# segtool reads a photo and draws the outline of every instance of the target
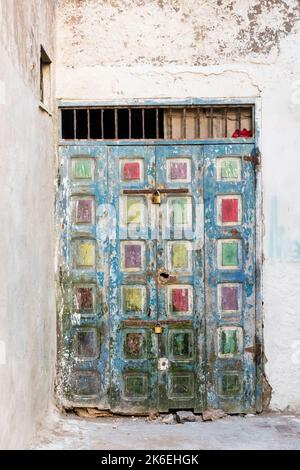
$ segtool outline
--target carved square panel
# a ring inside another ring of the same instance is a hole
[[[171,286],[168,286],[168,306],[169,314],[173,315],[184,314],[184,315],[191,314],[193,310],[193,293],[192,286],[188,285],[175,285]]]
[[[73,267],[78,269],[89,268],[95,268],[96,256],[95,242],[92,240],[80,240],[82,239],[73,241],[74,245],[73,256],[74,256],[73,263]]]
[[[73,158],[72,161],[73,177],[74,179],[83,181],[86,180],[92,180],[94,177],[94,161],[90,158]]]
[[[170,227],[179,228],[188,227],[192,227],[192,199],[189,197],[168,197],[168,206],[169,216],[168,218]]]
[[[125,241],[121,243],[121,264],[122,270],[130,272],[142,271],[145,267],[145,243],[137,241]]]
[[[125,313],[129,315],[132,314],[142,314],[145,308],[146,294],[146,290],[145,286],[139,286],[133,285],[135,286],[130,285],[130,286],[122,286],[123,309]]]
[[[100,384],[100,379],[98,374],[94,372],[90,371],[82,371],[75,373],[75,395],[82,397],[90,398],[95,397],[99,394]]]
[[[194,375],[190,373],[171,373],[169,376],[169,381],[168,394],[169,398],[194,398]]]
[[[218,285],[218,299],[219,311],[226,314],[241,312],[242,292],[242,285],[237,283],[222,283]]]
[[[137,399],[148,398],[148,383],[147,374],[137,373],[135,374],[124,374],[124,393],[126,398]]]
[[[219,374],[218,379],[218,391],[219,395],[222,395],[226,397],[240,395],[242,392],[242,378],[240,373],[235,371],[227,371],[229,372],[224,372]]]
[[[167,175],[168,181],[173,182],[183,183],[187,183],[191,182],[191,159],[187,158],[177,158],[173,159],[169,158],[167,161]]]
[[[94,220],[94,214],[93,199],[87,198],[76,198],[75,203],[75,223],[78,224],[92,224]]]
[[[241,240],[235,239],[223,239],[218,241],[218,268],[226,270],[235,270],[240,269],[241,265],[241,259],[242,255],[241,250]]]
[[[170,354],[174,359],[179,360],[184,360],[192,358],[193,354],[194,345],[193,344],[193,334],[191,331],[177,330],[169,330],[169,348]]]
[[[97,333],[96,329],[81,329],[76,332],[75,342],[76,346],[76,355],[79,359],[84,360],[91,360],[97,358],[98,354],[98,346]]]
[[[223,157],[217,159],[217,179],[222,181],[231,182],[237,182],[241,180],[241,157]]]
[[[146,357],[146,339],[145,334],[140,332],[135,331],[125,332],[124,339],[124,357],[127,359],[142,359]]]
[[[218,328],[218,353],[219,357],[227,358],[238,355],[242,353],[242,345],[243,337],[242,328],[238,327],[225,326]]]
[[[94,310],[95,295],[94,288],[89,286],[80,286],[75,288],[75,310],[79,313],[85,312],[90,313]]]
[[[128,225],[144,225],[145,223],[145,209],[146,211],[145,198],[143,197],[127,197],[126,200],[126,214],[125,218],[127,226]]]
[[[121,170],[122,180],[126,182],[137,182],[143,180],[143,175],[144,171],[143,164],[144,164],[143,160],[139,159],[125,159],[120,161],[121,166]]]
[[[171,271],[175,270],[182,271],[191,271],[192,267],[192,246],[190,242],[184,241],[175,241],[173,242],[168,242],[168,269]]]
[[[218,220],[218,224],[225,226],[240,225],[242,221],[242,204],[240,195],[223,195],[217,197]]]

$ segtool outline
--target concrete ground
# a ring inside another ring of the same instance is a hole
[[[204,422],[200,421],[181,424],[163,424],[161,419],[149,422],[145,417],[126,417],[82,418],[72,414],[60,415],[55,412],[43,424],[43,428],[37,434],[31,448],[44,450],[51,449],[114,450],[118,449],[123,450],[156,450],[161,449],[175,450],[180,449],[184,450],[255,449],[284,449],[289,450],[300,449],[300,416],[270,413],[261,415],[237,416],[228,416],[213,422]]]

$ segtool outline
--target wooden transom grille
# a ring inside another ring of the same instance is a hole
[[[156,107],[71,107],[61,109],[61,138],[68,140],[162,140],[186,140],[232,138],[251,138],[254,134],[254,111],[253,106],[219,106],[193,106],[185,107],[181,106],[171,107],[164,106]]]

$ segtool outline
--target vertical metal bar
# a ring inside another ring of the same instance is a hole
[[[87,137],[89,141],[90,139],[90,109],[87,109]]]
[[[201,126],[200,123],[200,109],[201,108],[197,107],[197,111],[196,128],[196,137],[200,139]]]
[[[143,107],[142,112],[142,138],[145,139],[145,110]]]
[[[104,111],[105,110],[101,109],[101,138],[104,139]]]
[[[156,108],[156,139],[159,139],[159,110],[160,109]]]
[[[182,138],[185,139],[186,139],[186,108],[183,108],[182,117]]]
[[[228,130],[228,126],[227,117],[228,119],[227,112],[227,107],[225,107],[224,110],[224,137],[227,138]]]
[[[129,130],[129,139],[131,139],[132,132],[131,129],[132,125],[131,114],[131,108],[128,108],[128,114]]]
[[[76,141],[77,137],[77,122],[76,109],[74,109],[73,112],[73,118],[74,134],[74,138]]]
[[[210,127],[209,125],[210,129],[209,134],[210,138],[213,138],[213,111],[214,111],[212,106],[210,109],[210,117],[209,121]]]
[[[241,109],[239,106],[237,111],[238,121],[238,130],[241,131]]]
[[[116,107],[114,110],[114,116],[115,132],[115,138],[117,141],[118,137],[118,110]]]
[[[168,136],[169,139],[172,139],[172,108],[169,108],[169,110],[167,120]]]

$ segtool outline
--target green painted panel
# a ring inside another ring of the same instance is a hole
[[[241,380],[239,374],[233,374],[235,373],[229,374],[230,373],[222,375],[221,380],[221,393],[224,395],[229,395],[227,396],[239,394],[241,390]]]
[[[177,198],[179,199],[175,199],[172,201],[173,211],[173,216],[174,224],[176,225],[187,224],[188,222],[188,215],[187,208],[188,210],[187,203],[187,199],[183,198]]]
[[[236,354],[238,351],[238,345],[237,330],[222,330],[221,335],[221,354]]]
[[[221,175],[222,179],[237,179],[239,176],[238,161],[236,160],[223,160],[221,166]]]
[[[182,359],[191,357],[192,353],[192,337],[190,333],[186,332],[172,332],[171,335],[172,340],[171,341],[171,350],[174,358],[180,358]]]
[[[238,266],[238,243],[233,241],[233,242],[226,243],[222,243],[222,265],[225,266]]]
[[[88,179],[92,178],[92,164],[91,160],[87,160],[78,159],[75,163],[75,177],[77,178]]]
[[[170,378],[170,393],[171,397],[185,398],[186,397],[193,397],[194,395],[194,377],[192,374],[188,374],[184,373],[186,374],[172,374]]]
[[[146,376],[142,375],[138,376],[139,375],[129,375],[124,377],[125,387],[125,396],[132,398],[139,398],[147,396],[147,380]]]

